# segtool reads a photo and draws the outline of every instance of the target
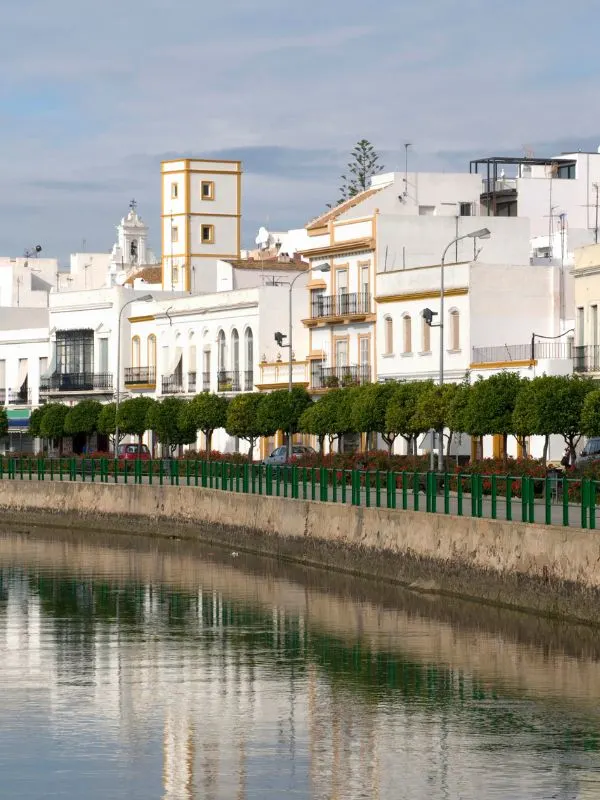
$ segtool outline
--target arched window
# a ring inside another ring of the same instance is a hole
[[[239,335],[237,329],[234,328],[231,335],[232,351],[232,371],[235,373],[239,373]]]
[[[140,368],[140,340],[139,336],[134,336],[132,340],[132,360],[131,364],[133,368]]]
[[[226,340],[224,331],[220,330],[218,334],[217,340],[218,358],[218,371],[220,372],[225,370],[227,365],[226,362],[227,358],[226,345]]]
[[[147,341],[147,359],[148,367],[152,368],[156,368],[156,352],[157,348],[156,337],[154,334],[149,334]]]
[[[386,316],[385,319],[384,334],[385,338],[384,345],[384,353],[388,355],[393,353],[393,322],[391,316]]]
[[[452,351],[458,351],[460,348],[460,317],[458,309],[451,309],[449,313],[449,324],[450,334],[449,349]]]
[[[409,314],[404,315],[402,320],[403,326],[403,353],[406,354],[412,353],[412,320]]]
[[[429,324],[422,318],[422,352],[427,353],[431,352],[431,328]]]
[[[245,357],[246,369],[244,387],[246,391],[252,391],[254,387],[253,372],[254,359],[253,350],[253,334],[251,329],[247,328],[245,332]]]

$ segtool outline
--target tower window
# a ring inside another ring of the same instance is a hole
[[[214,225],[203,224],[201,227],[201,240],[202,244],[214,244]]]
[[[201,181],[201,198],[204,200],[214,200],[214,181]]]
[[[178,242],[178,227],[176,226],[172,226],[171,231],[171,240],[174,244]]]
[[[178,197],[178,184],[176,183],[172,183],[171,186],[171,195],[172,199],[177,199]]]

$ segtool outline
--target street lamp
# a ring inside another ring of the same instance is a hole
[[[293,384],[293,364],[292,360],[293,344],[292,315],[292,290],[295,282],[300,276],[306,274],[303,272],[299,272],[289,285],[289,308],[288,331],[288,343],[284,345],[282,340],[286,337],[279,332],[275,333],[275,340],[279,346],[289,348],[289,361],[288,390],[291,395]],[[331,265],[328,263],[323,263],[315,267],[313,271],[317,271],[323,273],[327,273],[331,271]],[[288,452],[288,460],[291,460],[292,454],[292,430],[288,431],[288,442],[287,446]]]
[[[120,372],[121,350],[121,322],[122,314],[125,308],[135,302],[149,302],[154,299],[151,293],[137,298],[137,297],[127,301],[123,304],[119,312],[117,334],[117,361],[116,384],[115,420],[116,425],[115,430],[115,456],[118,456],[119,431],[118,416],[120,401]]]
[[[443,252],[441,257],[440,282],[440,302],[439,321],[435,327],[440,327],[440,346],[439,369],[439,384],[443,386],[444,380],[444,274],[445,259],[449,249],[460,241],[466,239],[479,240],[477,239],[485,240],[491,238],[491,231],[487,228],[483,228],[454,238],[446,247]],[[439,439],[438,444],[438,469],[443,472],[443,430],[438,432]],[[432,429],[431,434],[431,466],[433,470],[433,446],[435,433]],[[432,327],[435,326],[425,318],[427,323]]]

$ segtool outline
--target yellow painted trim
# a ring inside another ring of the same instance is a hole
[[[440,291],[428,291],[414,292],[391,295],[386,295],[375,297],[375,301],[380,304],[405,301],[428,299],[435,299],[440,297]],[[451,288],[444,291],[444,297],[450,297],[466,295],[469,291],[468,287],[460,287],[458,288]]]
[[[261,362],[260,365],[262,367],[278,367],[285,366],[287,371],[289,367],[289,361],[277,361],[275,362]],[[307,360],[301,361],[293,360],[291,364],[300,364],[307,365]]]
[[[345,220],[338,221],[334,221],[334,227],[338,227],[372,221],[372,215],[367,215],[367,216]]]
[[[306,289],[327,289],[327,282],[322,279],[314,279],[307,283]]]
[[[371,322],[376,322],[376,314],[356,313],[354,314],[346,314],[342,316],[335,316],[314,318],[310,317],[302,320],[302,322],[305,326],[310,328],[321,327],[328,325],[341,325],[350,324],[354,322],[360,322],[364,323]]]
[[[240,171],[237,180],[237,221],[237,257],[240,258],[241,252],[241,226],[242,204],[242,175]]]
[[[236,259],[238,256],[234,253],[191,253],[189,257],[193,259],[198,258],[204,258],[229,259]],[[182,260],[186,257],[182,254],[174,254],[171,256],[170,254],[165,256],[165,260],[173,259],[177,259]]]
[[[309,237],[316,237],[326,235],[328,234],[328,230],[327,225],[312,229],[306,229]]]
[[[162,216],[165,209],[165,185],[167,178],[166,174],[164,174],[161,167],[161,284],[164,290],[165,283],[164,278],[165,250],[165,234],[164,230],[165,226],[162,220]]]
[[[200,240],[201,244],[214,244],[215,226],[207,223],[202,223],[200,233]],[[208,229],[209,238],[204,238],[204,229]]]
[[[529,367],[536,366],[538,363],[537,359],[533,360],[517,360],[511,361],[489,362],[483,362],[479,363],[473,362],[470,365],[470,369],[480,370],[497,369],[503,369],[513,367]]]
[[[195,158],[183,157],[174,159],[166,160],[161,161],[161,165],[166,164],[185,162],[205,163],[226,164],[236,164],[240,167],[242,162],[238,160],[210,159]]]
[[[190,262],[191,242],[191,224],[190,220],[191,208],[191,184],[190,161],[186,160],[185,164],[186,168],[186,192],[185,209],[188,216],[186,223],[185,253],[184,258],[184,291],[190,292],[191,288],[191,266]]]
[[[131,323],[135,323],[155,320],[155,315],[145,315],[141,316],[129,317],[128,320]]]
[[[271,383],[266,383],[256,384],[256,388],[260,391],[267,391],[287,388],[288,384],[287,380],[283,382]],[[294,380],[292,386],[302,387],[306,388],[310,385],[308,381],[300,381]]]
[[[151,390],[156,388],[157,383],[130,383],[126,382],[125,385],[128,389],[133,390]]]
[[[240,217],[240,214],[226,213],[198,212],[184,212],[172,214],[166,214],[160,215],[164,218],[173,218],[190,216],[193,217],[203,217],[226,218],[230,218],[235,219]]]
[[[356,252],[374,250],[375,246],[374,240],[370,237],[360,239],[350,240],[331,245],[324,246],[313,249],[307,249],[300,251],[300,254],[308,257],[317,258],[325,256],[338,254],[342,255],[351,252],[358,251]]]
[[[322,360],[324,360],[325,354],[321,351],[312,351],[308,354],[307,359],[307,361]],[[309,331],[309,334],[312,334],[312,331]]]
[[[503,440],[502,435],[498,434],[493,434],[493,458],[498,459],[502,457],[502,453],[503,447],[502,449]]]

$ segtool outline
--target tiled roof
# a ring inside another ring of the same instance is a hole
[[[307,224],[306,227],[308,230],[326,225],[330,221],[341,215],[366,199],[381,191],[386,186],[379,186],[374,188],[370,188],[352,197],[329,210]]]
[[[133,285],[135,279],[140,279],[149,284],[157,284],[162,283],[162,268],[159,264],[158,266],[148,266],[143,268],[136,272],[131,274],[125,282],[125,285]]]

